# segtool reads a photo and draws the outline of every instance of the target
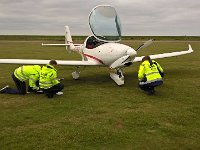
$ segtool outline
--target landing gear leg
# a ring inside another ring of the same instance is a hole
[[[110,77],[116,82],[116,84],[120,86],[124,84],[124,80],[123,71],[120,69],[116,69],[116,73],[110,73]]]
[[[80,76],[80,72],[79,71],[76,71],[72,72],[72,75],[73,79],[77,80],[77,78],[78,80]]]
[[[80,76],[81,71],[85,69],[85,67],[81,67],[80,66],[76,67],[76,69],[73,73],[72,71],[72,75],[73,79],[78,80]]]

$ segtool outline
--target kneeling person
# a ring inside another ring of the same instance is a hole
[[[25,95],[26,93],[26,85],[25,81],[28,80],[29,80],[29,89],[36,92],[38,89],[39,91],[39,87],[37,83],[39,79],[41,67],[38,65],[31,65],[29,66],[22,66],[16,69],[15,70],[12,74],[12,78],[16,85],[17,89],[9,88],[11,87],[7,86],[1,89],[0,91],[1,93],[14,94],[18,94]]]
[[[42,69],[40,73],[39,85],[41,90],[46,94],[48,98],[53,98],[54,95],[59,92],[64,88],[64,85],[60,83],[60,82],[57,78],[57,70],[54,68],[57,66],[57,62],[55,60],[51,60],[48,65],[42,67]]]

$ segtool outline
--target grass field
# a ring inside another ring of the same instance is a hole
[[[65,78],[63,82],[65,86],[64,95],[49,99],[42,95],[28,94],[24,96],[0,94],[0,149],[4,150],[11,149],[87,149],[95,150],[98,149],[130,149],[175,150],[179,149],[184,150],[195,150],[200,149],[200,103],[199,99],[200,95],[200,41],[177,41],[173,39],[169,41],[157,41],[149,47],[138,52],[138,56],[159,53],[185,50],[189,48],[186,44],[190,43],[194,49],[194,53],[187,55],[157,60],[162,66],[165,72],[164,85],[157,88],[155,96],[148,96],[139,89],[137,85],[137,74],[139,63],[135,63],[132,67],[125,68],[125,86],[119,87],[110,79],[108,69],[103,67],[87,67],[81,74],[80,80],[74,81],[71,75],[75,67],[65,66],[58,66],[58,76]],[[74,59],[79,60],[81,57],[73,53],[66,53],[65,48],[61,47],[40,47],[41,41],[37,40],[32,41],[2,40],[0,42],[0,58],[23,58],[46,59]],[[10,75],[18,65],[10,65],[0,64],[0,87],[8,85],[15,87]],[[126,43],[136,49],[143,41],[135,40],[126,40],[122,43]],[[82,42],[82,40],[76,40],[76,42]]]

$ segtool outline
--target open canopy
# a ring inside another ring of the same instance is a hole
[[[94,7],[89,16],[89,22],[90,28],[94,35],[98,40],[105,41],[110,42],[108,41],[115,42],[116,42],[120,40],[121,38],[121,25],[120,20],[114,7],[107,5],[101,5],[96,7]]]

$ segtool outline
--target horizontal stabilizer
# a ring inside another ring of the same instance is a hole
[[[45,44],[43,43],[40,45],[45,46],[70,46],[70,44]],[[74,46],[80,46],[84,44],[82,44],[74,44]]]

